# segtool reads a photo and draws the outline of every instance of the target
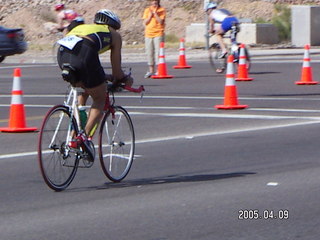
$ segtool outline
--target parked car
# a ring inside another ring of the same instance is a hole
[[[16,54],[20,54],[26,51],[27,49],[27,44],[25,40],[25,35],[23,29],[19,28],[15,28],[13,29],[0,26],[0,62],[2,62],[5,58],[5,57]]]

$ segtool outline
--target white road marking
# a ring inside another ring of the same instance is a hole
[[[290,101],[294,100],[301,101],[299,100],[308,101],[320,101],[320,95],[317,99],[317,97],[312,97],[308,98],[304,97],[249,97],[241,96],[237,98],[239,99],[246,100],[251,100],[255,101],[259,100],[272,101]],[[219,97],[209,96],[175,96],[167,95],[169,96],[155,95],[149,95],[146,92],[142,99],[181,99],[202,100],[219,100],[224,98],[223,96]],[[47,95],[34,95],[28,94],[30,95],[23,95],[24,98],[56,98],[58,97],[65,98],[66,95],[61,94]],[[139,99],[142,97],[139,95],[116,95],[116,98],[134,98]],[[0,95],[0,98],[11,98],[11,94],[3,94],[5,95]]]
[[[187,139],[189,141],[195,138],[212,136],[238,133],[252,131],[260,131],[281,128],[292,127],[305,125],[318,124],[320,123],[320,120],[317,121],[311,122],[292,123],[290,124],[282,124],[270,126],[252,127],[237,129],[222,131],[214,131],[203,133],[202,133],[179,135],[164,137],[147,139],[139,140],[136,141],[136,144],[152,143],[157,142],[170,141]],[[20,153],[4,154],[0,155],[0,159],[10,159],[14,158],[14,160],[17,160],[17,158],[28,156],[36,156],[38,152],[34,151],[31,151],[33,152],[24,152]],[[2,163],[5,161],[1,161],[0,163]]]
[[[248,119],[263,119],[267,120],[292,119],[313,120],[320,120],[320,116],[283,116],[263,115],[243,114],[229,114],[209,113],[163,113],[133,112],[129,111],[130,115],[144,115],[155,116],[176,117],[183,117],[204,118],[227,118]]]
[[[129,111],[130,115],[144,115],[170,117],[185,117],[208,118],[226,118],[259,119],[269,120],[294,119],[301,120],[304,122],[296,123],[280,124],[276,125],[246,128],[236,129],[221,131],[215,131],[203,133],[194,133],[164,137],[140,140],[136,141],[137,144],[148,143],[163,141],[169,141],[183,139],[192,140],[197,137],[202,137],[218,135],[229,134],[251,131],[259,131],[278,128],[291,127],[305,125],[316,124],[320,123],[320,116],[293,116],[267,115],[248,114],[248,112],[260,111],[261,112],[290,112],[319,113],[320,110],[304,109],[288,109],[266,108],[250,108],[241,113],[227,114],[216,111],[213,107],[186,107],[164,106],[123,106],[128,109],[139,109],[140,111]],[[145,95],[144,98],[157,99],[166,99],[170,98],[175,99],[213,100],[214,99],[223,99],[223,97],[197,96],[149,96]],[[286,97],[282,98],[270,97],[264,97],[260,98],[254,97],[243,97],[239,99],[256,100],[264,100],[279,101],[290,100],[319,101],[320,98],[308,98]],[[156,113],[141,111],[143,109],[150,110],[207,110],[211,109],[215,112],[205,113],[168,113],[167,111],[163,113]],[[0,159],[6,159],[19,158],[27,156],[33,156],[37,155],[37,151],[29,152],[6,154],[0,155]],[[65,95],[57,94],[51,95],[25,95],[26,98],[50,98],[65,97]],[[25,107],[44,108],[49,108],[54,105],[46,105],[26,104]],[[116,98],[140,98],[140,96],[126,95],[120,95]],[[12,95],[0,95],[0,98],[8,98]],[[11,104],[0,104],[1,107],[9,107]]]
[[[271,182],[267,183],[267,186],[278,186],[280,184],[277,182]]]
[[[7,69],[22,68],[31,68],[44,67],[53,66],[57,66],[57,64],[39,64],[35,65],[29,64],[31,65],[19,65],[5,66],[1,66],[0,69]]]

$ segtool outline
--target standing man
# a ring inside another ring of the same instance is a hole
[[[144,10],[143,17],[143,21],[145,28],[145,47],[146,51],[149,70],[145,75],[145,78],[149,78],[153,75],[155,75],[155,66],[158,63],[159,49],[160,42],[164,42],[164,34],[165,24],[166,12],[164,8],[160,6],[160,0],[148,0],[152,4]]]

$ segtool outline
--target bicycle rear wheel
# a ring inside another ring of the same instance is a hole
[[[115,182],[119,182],[125,178],[129,172],[133,162],[135,146],[135,137],[133,125],[131,119],[129,115],[125,109],[121,107],[114,107],[115,112],[114,114],[109,112],[105,115],[101,123],[99,138],[99,154],[101,166],[105,174],[111,181]]]
[[[69,148],[67,141],[68,134],[77,134],[78,130],[75,118],[71,119],[71,116],[67,107],[62,105],[58,105],[49,110],[44,119],[40,132],[38,142],[38,160],[42,176],[46,184],[52,189],[56,191],[61,191],[67,188],[75,177],[79,162],[78,154],[73,150]]]
[[[221,54],[221,49],[218,43],[213,43],[215,44],[211,44],[208,50],[209,57],[209,61],[211,66],[215,72],[219,73],[223,73],[225,71],[227,64],[227,59],[225,58],[219,58],[219,57]]]

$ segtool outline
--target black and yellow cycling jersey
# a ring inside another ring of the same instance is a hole
[[[67,35],[68,36],[77,35],[75,36],[82,37],[89,37],[93,42],[97,48],[100,54],[110,49],[111,43],[111,34],[107,25],[89,24],[81,24],[71,30]]]

